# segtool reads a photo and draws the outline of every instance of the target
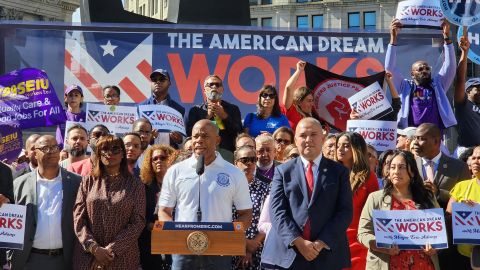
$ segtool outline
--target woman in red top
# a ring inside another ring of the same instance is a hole
[[[360,134],[351,132],[343,132],[338,135],[336,141],[336,160],[341,163],[350,170],[350,181],[353,194],[353,216],[352,221],[347,230],[347,234],[350,247],[352,269],[357,270],[365,270],[367,250],[357,239],[358,225],[361,212],[369,194],[379,189],[376,174],[369,169],[367,146],[363,138]]]
[[[296,126],[301,119],[305,117],[312,117],[322,122],[322,126],[327,134],[330,129],[328,125],[315,113],[314,104],[314,98],[312,90],[304,86],[299,87],[294,89],[300,75],[304,70],[306,62],[302,61],[298,61],[296,65],[296,70],[286,83],[285,90],[280,107],[282,113],[286,116],[293,131],[295,132]]]

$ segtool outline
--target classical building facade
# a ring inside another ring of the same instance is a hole
[[[80,0],[0,0],[0,20],[27,20],[34,21],[72,21],[72,14],[80,5]]]
[[[395,13],[398,0],[249,0],[250,4],[251,24],[255,26],[264,26],[294,28],[301,28],[366,29],[387,29]],[[176,22],[176,15],[178,11],[179,0],[125,0],[125,9],[138,14],[172,22]]]

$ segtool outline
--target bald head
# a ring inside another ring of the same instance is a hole
[[[35,144],[35,154],[38,162],[38,166],[39,170],[54,169],[58,169],[59,163],[60,158],[58,145],[56,140],[54,136],[50,135],[44,135],[39,137]]]
[[[39,165],[35,156],[35,143],[38,139],[41,136],[38,134],[31,134],[27,139],[25,143],[25,155],[28,159],[30,163],[31,166],[35,168],[36,167]]]
[[[416,70],[418,67],[423,66],[429,66],[427,62],[423,60],[419,60],[419,61],[414,62],[411,67],[412,70]]]
[[[213,130],[217,135],[219,134],[219,130],[217,126],[211,121],[207,119],[203,119],[196,122],[192,129],[192,133],[195,128],[202,128],[213,129]]]
[[[37,141],[39,137],[40,139],[40,135],[38,134],[33,134],[29,136],[26,141],[26,150],[28,151],[30,150],[32,146],[34,146],[36,141]]]
[[[442,136],[441,131],[437,125],[430,123],[424,123],[420,125],[419,125],[417,129],[420,129],[421,133],[428,135],[436,139],[438,139],[440,140]]]
[[[322,148],[325,136],[320,122],[313,118],[303,118],[298,124],[296,128],[295,135],[295,143],[300,153],[303,157],[309,161],[312,161],[320,155],[322,151]]]
[[[215,153],[217,145],[220,143],[220,138],[218,129],[216,125],[209,120],[204,119],[199,121],[193,126],[192,131],[192,143],[193,151],[196,157],[203,155],[205,158],[205,164],[207,165],[214,161],[216,157]]]
[[[42,135],[44,136],[39,136],[35,143],[35,148],[38,148],[47,145],[56,145],[57,143],[55,137],[54,137],[51,135]]]

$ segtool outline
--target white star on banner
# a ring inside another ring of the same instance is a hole
[[[110,40],[108,40],[107,44],[103,45],[100,45],[100,47],[104,50],[103,55],[103,56],[107,56],[105,55],[109,54],[113,56],[114,56],[114,49],[115,49],[119,46],[116,46],[112,45]]]

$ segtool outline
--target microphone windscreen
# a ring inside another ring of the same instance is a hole
[[[204,164],[204,155],[200,155],[197,160],[196,169],[197,176],[198,175],[202,175],[204,172],[205,167]]]

